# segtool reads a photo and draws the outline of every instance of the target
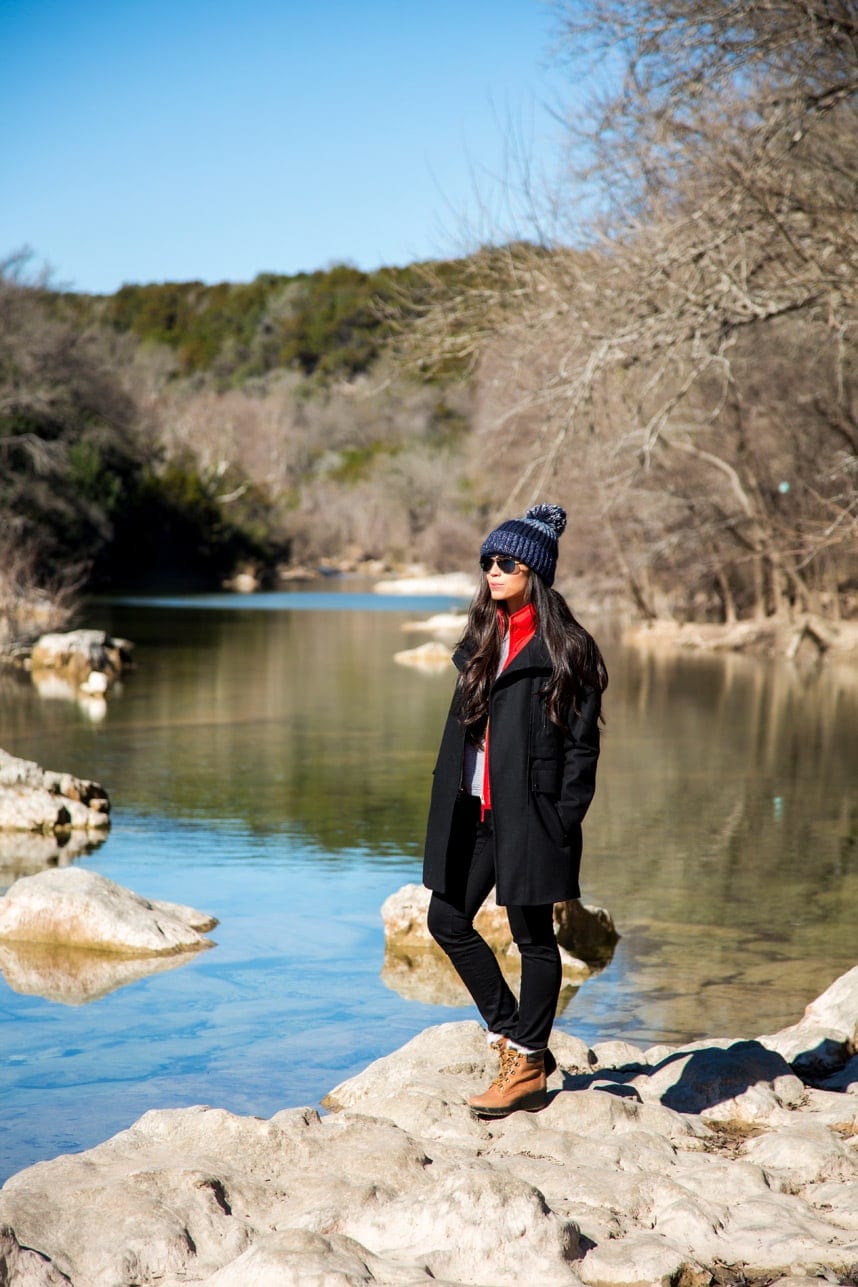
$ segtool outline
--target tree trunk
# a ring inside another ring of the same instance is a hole
[[[724,622],[729,625],[735,624],[737,617],[735,601],[727,574],[723,569],[719,568],[716,574],[717,587],[722,603]]]

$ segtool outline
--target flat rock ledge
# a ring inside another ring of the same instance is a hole
[[[445,955],[430,936],[426,922],[430,891],[418,884],[407,884],[388,896],[382,905],[381,912],[385,933],[385,958],[382,971],[383,983],[407,998],[436,1004],[469,1005],[470,998]],[[619,936],[610,913],[605,909],[586,906],[578,899],[555,904],[554,925],[560,950],[563,978],[561,1010],[582,983],[610,963]],[[511,936],[505,908],[497,906],[492,892],[476,917],[475,924],[481,935],[502,961],[504,968],[512,978],[520,973],[520,957]]]
[[[47,871],[18,879],[0,900],[0,943],[40,944],[135,956],[166,955],[213,945],[203,934],[217,924],[217,919],[190,907],[157,900],[150,901],[99,874],[75,867]]]
[[[208,1287],[364,1284],[585,1284],[589,1287],[705,1287],[709,1284],[808,1286],[818,1282],[856,1283],[858,1259],[858,966],[809,1007],[806,1018],[783,1034],[751,1041],[723,1039],[644,1050],[617,1040],[592,1047],[559,1032],[551,1044],[559,1064],[546,1109],[492,1123],[472,1119],[464,1097],[491,1076],[484,1033],[471,1021],[434,1026],[329,1093],[327,1117],[308,1107],[281,1111],[266,1121],[204,1106],[151,1112],[99,1147],[32,1166],[8,1180],[0,1192],[0,1279],[33,1287],[204,1284]],[[822,1038],[830,1070],[820,1082],[800,1078],[776,1047],[782,1043],[809,1056]]]
[[[44,769],[36,763],[16,757],[0,748],[0,832],[57,833],[74,829],[103,830],[109,827],[110,805],[106,790],[99,783],[77,778],[72,775]]]

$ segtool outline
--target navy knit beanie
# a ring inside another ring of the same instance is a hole
[[[509,520],[501,524],[489,534],[480,549],[481,557],[487,554],[506,554],[518,559],[539,575],[549,588],[554,582],[558,553],[558,539],[567,526],[566,512],[560,505],[540,504],[529,509],[523,517]]]

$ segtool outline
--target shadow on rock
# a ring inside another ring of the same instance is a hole
[[[582,1075],[564,1074],[563,1091],[597,1090],[646,1103],[658,1103],[680,1113],[701,1115],[718,1119],[753,1119],[776,1107],[795,1106],[804,1094],[804,1085],[781,1054],[766,1047],[756,1040],[735,1041],[703,1043],[671,1052],[653,1064],[637,1062],[616,1068],[604,1068]]]

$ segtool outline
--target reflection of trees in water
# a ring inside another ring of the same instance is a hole
[[[858,780],[858,673],[826,667],[814,672],[741,656],[683,657],[628,653],[613,665],[600,788],[588,823],[584,873],[585,895],[609,906],[624,937],[624,968],[635,973],[637,995],[652,989],[648,1003],[662,1031],[722,1031],[718,1016],[733,1015],[742,987],[749,1033],[764,1011],[786,1023],[853,958],[854,909],[858,886]]]
[[[629,879],[622,886],[634,899],[635,911],[714,923],[741,919],[757,925],[763,908],[769,916],[778,904],[807,902],[854,867],[857,799],[854,765],[858,760],[858,676],[825,668],[812,675],[787,666],[733,656],[713,658],[666,658],[630,654],[627,666],[617,669],[611,689],[602,779],[589,836],[604,854],[622,855]]]
[[[87,750],[111,760],[110,788],[117,807],[155,809],[185,816],[239,820],[261,831],[299,826],[328,851],[363,846],[416,853],[421,846],[433,757],[454,675],[418,676],[395,665],[391,656],[403,643],[399,614],[387,612],[160,611],[124,608],[113,610],[112,621],[137,643],[138,670],[130,677],[123,698],[112,703],[98,741]],[[27,740],[44,719],[52,725],[52,758],[57,761],[63,739],[70,750],[61,767],[80,764],[79,723],[66,716],[61,738],[51,711],[30,705],[30,719],[13,717],[16,735]],[[87,775],[95,774],[103,759],[85,761]]]

